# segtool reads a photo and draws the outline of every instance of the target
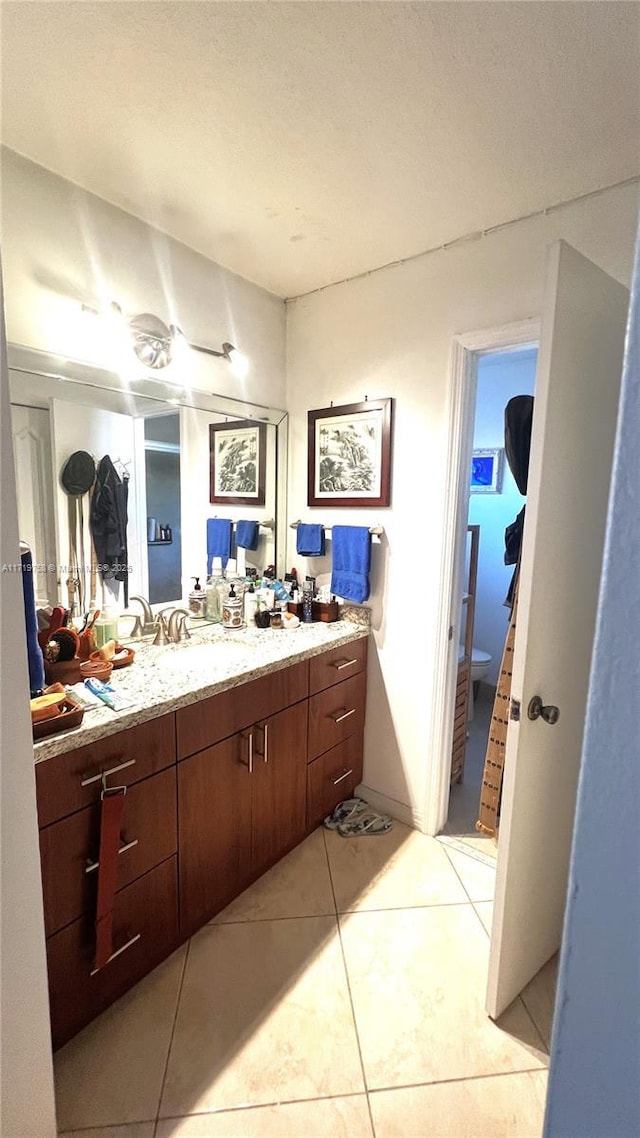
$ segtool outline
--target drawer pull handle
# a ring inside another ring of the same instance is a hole
[[[125,852],[138,845],[139,840],[137,839],[125,844],[118,849],[118,854],[122,854]],[[88,864],[85,869],[86,874],[90,873],[98,869],[99,865],[99,860]]]
[[[105,967],[141,939],[141,934],[137,934],[120,948],[113,953],[111,955],[106,962]],[[90,972],[91,978],[103,969],[97,968]]]
[[[81,786],[84,787],[94,783],[102,781],[111,775],[135,764],[136,760],[135,759],[131,759],[98,774],[84,778],[81,782]]]
[[[264,752],[263,759],[264,763],[268,763],[268,724],[263,724],[264,742]]]
[[[329,717],[337,724],[356,713],[356,709],[354,708],[337,715],[330,715]]]
[[[353,774],[353,767],[337,778],[338,779],[333,780],[333,785],[335,786],[351,775]]]
[[[358,661],[354,658],[355,659],[350,659],[344,660],[340,662],[335,662],[333,665],[336,670],[341,670],[349,666],[355,665]]]

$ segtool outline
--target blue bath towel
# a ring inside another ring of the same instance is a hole
[[[28,663],[30,690],[32,697],[41,692],[45,684],[44,664],[43,655],[37,636],[38,631],[34,587],[32,557],[30,550],[26,549],[21,555],[22,578]]]
[[[367,527],[344,526],[332,526],[332,563],[331,592],[343,598],[359,603],[366,601],[370,594],[369,579],[371,544],[371,535]]]
[[[236,527],[236,541],[237,545],[248,550],[253,551],[257,550],[259,537],[259,523],[256,521],[238,521]]]
[[[308,557],[315,556],[324,556],[325,552],[325,540],[324,527],[319,524],[304,524],[300,523],[297,528],[296,550],[299,555]]]
[[[231,555],[232,547],[232,522],[226,519],[210,518],[207,522],[207,576],[211,576],[213,557],[221,557],[223,571]]]

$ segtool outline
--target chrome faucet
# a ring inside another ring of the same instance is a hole
[[[140,603],[143,611],[143,620],[142,635],[148,634],[155,630],[155,618],[148,601],[144,597],[137,595],[130,596],[130,602],[136,601]]]
[[[169,617],[167,634],[170,641],[177,643],[182,640],[187,640],[191,638],[187,626],[186,621],[190,614],[187,610],[181,609],[174,609]]]

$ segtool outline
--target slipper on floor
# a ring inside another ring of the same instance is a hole
[[[338,825],[338,832],[344,837],[376,836],[384,834],[390,831],[393,825],[393,820],[390,815],[383,815],[370,811],[358,815]]]
[[[324,819],[324,825],[327,829],[334,830],[338,829],[339,825],[343,824],[353,819],[365,810],[368,805],[365,800],[355,797],[344,800],[337,805],[331,814]]]

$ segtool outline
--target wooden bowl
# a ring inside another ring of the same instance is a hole
[[[111,663],[98,659],[90,659],[79,664],[80,679],[84,680],[90,678],[98,679],[102,681],[106,681],[110,678],[113,668]]]

